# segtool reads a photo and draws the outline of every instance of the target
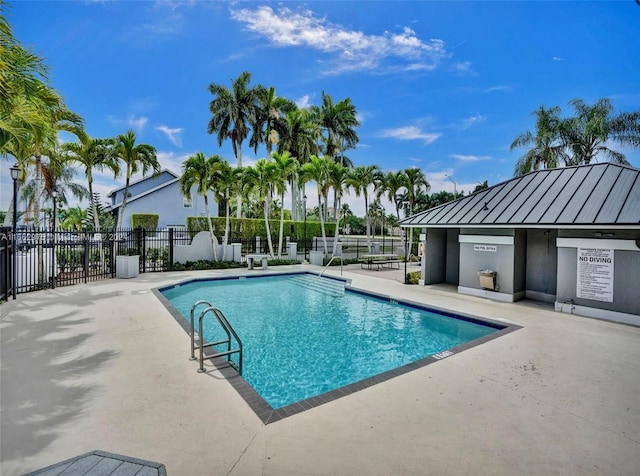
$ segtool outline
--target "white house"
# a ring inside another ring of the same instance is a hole
[[[131,227],[131,215],[135,213],[151,213],[159,215],[158,228],[172,227],[186,227],[187,216],[206,216],[204,197],[196,193],[196,188],[192,187],[190,199],[182,195],[178,181],[180,176],[169,170],[165,169],[156,175],[147,177],[130,184],[128,197],[122,222],[122,226],[126,228]],[[111,201],[111,210],[117,217],[120,212],[125,187],[122,186],[111,191],[108,195]],[[218,207],[212,193],[210,191],[208,196],[210,216],[218,216]]]

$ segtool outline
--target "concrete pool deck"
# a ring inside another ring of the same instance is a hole
[[[162,463],[170,475],[315,475],[516,474],[520,475],[595,474],[637,475],[640,471],[640,328],[554,312],[549,305],[527,301],[513,304],[460,295],[450,286],[404,286],[388,271],[364,273],[347,266],[343,271],[354,287],[523,326],[519,330],[388,381],[265,426],[218,371],[197,374],[197,363],[189,361],[189,338],[150,290],[190,278],[246,273],[259,274],[264,271],[210,271],[146,274],[131,280],[110,280],[25,294],[0,306],[1,369],[0,388],[0,472],[3,476],[23,474],[90,451],[100,450]],[[318,272],[318,266],[272,267],[267,272],[308,270]],[[330,269],[326,274],[339,275],[340,269]]]

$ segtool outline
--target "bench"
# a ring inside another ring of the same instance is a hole
[[[262,269],[266,271],[268,264],[268,255],[264,254],[248,254],[246,256],[248,268],[249,270],[253,270],[254,268],[254,260],[261,260]]]
[[[399,269],[400,265],[400,261],[397,257],[397,255],[389,254],[391,255],[365,255],[360,261],[362,269],[367,269],[371,270],[375,268],[378,272],[381,268],[387,268],[392,269],[394,268]]]

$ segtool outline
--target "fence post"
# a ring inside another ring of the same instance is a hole
[[[174,230],[173,228],[169,228],[169,239],[168,260],[168,269],[169,271],[173,271],[174,258]]]
[[[142,272],[146,274],[146,232],[147,232],[146,228],[142,228],[142,256],[141,256],[143,264],[142,265]]]
[[[84,283],[88,283],[89,265],[89,238],[88,231],[85,231],[84,234]]]

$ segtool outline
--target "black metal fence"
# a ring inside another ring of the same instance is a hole
[[[6,300],[15,294],[112,278],[116,276],[116,255],[139,255],[139,273],[171,271],[174,267],[174,246],[191,244],[192,233],[183,230],[167,229],[159,230],[131,229],[113,230],[99,233],[62,230],[55,231],[20,227],[13,233],[12,228],[0,228],[0,300]],[[399,237],[378,237],[370,244],[365,238],[353,237],[340,237],[343,256],[357,258],[362,254],[373,252],[402,254],[403,242]],[[229,243],[241,243],[241,256],[253,253],[268,253],[268,243],[265,237],[248,240],[231,239]],[[305,259],[310,251],[324,251],[324,240],[320,237],[311,237],[305,242],[298,242],[296,259]],[[282,257],[290,257],[287,239],[283,244]],[[327,237],[327,249],[330,254],[333,250],[334,237]],[[278,240],[272,242],[275,255],[277,255]]]

